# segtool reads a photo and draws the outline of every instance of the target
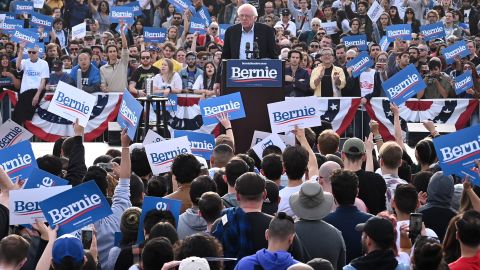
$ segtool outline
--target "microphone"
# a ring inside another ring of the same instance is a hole
[[[77,73],[77,88],[81,89],[83,88],[82,85],[82,73],[80,68],[78,68]]]
[[[250,42],[246,42],[245,47],[245,54],[247,59],[250,59],[251,58],[251,54],[250,47],[251,46]]]
[[[258,44],[255,40],[255,42],[253,42],[253,57],[254,59],[258,59],[259,57],[259,51]]]

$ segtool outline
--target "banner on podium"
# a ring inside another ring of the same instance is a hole
[[[249,88],[253,87],[257,88],[276,87],[282,87],[283,76],[282,67],[282,63],[280,60],[266,59],[260,60],[229,60],[226,67],[227,71],[226,87],[240,87]]]

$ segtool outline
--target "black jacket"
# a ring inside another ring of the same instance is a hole
[[[342,91],[342,96],[345,97],[361,97],[361,94],[359,77],[354,78],[353,76],[348,76],[345,87]],[[378,97],[381,95],[382,89],[382,83],[379,72],[375,72],[374,79],[374,85],[373,92],[365,96],[366,99],[369,100],[373,97]]]
[[[259,58],[263,58],[278,59],[278,55],[276,47],[274,29],[264,24],[260,23],[254,23],[254,42],[258,42],[259,54]],[[241,24],[237,24],[228,28],[225,33],[224,39],[225,43],[223,48],[222,59],[239,59],[240,51],[240,44],[241,40],[242,28]]]
[[[478,31],[478,26],[477,24],[480,18],[478,10],[473,7],[472,6],[469,15],[469,22],[470,36],[474,36],[477,35]],[[460,14],[464,14],[464,8],[462,8],[459,11],[462,13]]]
[[[67,169],[67,173],[64,179],[68,180],[70,185],[75,186],[81,184],[87,170],[85,163],[85,150],[83,144],[83,140],[81,136],[74,136],[74,144],[70,155]]]

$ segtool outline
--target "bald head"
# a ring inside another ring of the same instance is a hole
[[[319,169],[319,177],[320,183],[325,191],[331,192],[331,180],[330,180],[332,173],[336,170],[341,169],[340,165],[337,163],[332,161],[328,161],[324,163],[323,163]]]

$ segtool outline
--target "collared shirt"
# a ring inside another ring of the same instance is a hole
[[[252,26],[251,30],[247,32],[242,27],[242,31],[240,44],[239,53],[239,58],[242,59],[247,59],[247,55],[245,52],[245,50],[247,42],[250,44],[250,50],[253,50],[254,34],[254,26]]]

